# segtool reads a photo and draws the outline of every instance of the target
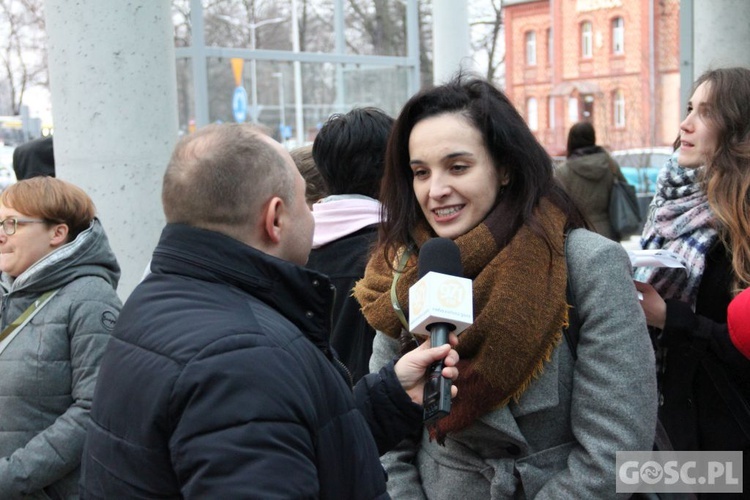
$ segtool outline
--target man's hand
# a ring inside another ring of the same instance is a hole
[[[414,402],[421,405],[423,398],[424,384],[426,380],[426,370],[435,362],[445,358],[445,366],[441,374],[445,377],[455,381],[458,376],[458,369],[456,365],[459,360],[459,355],[453,348],[458,342],[457,336],[451,332],[449,339],[450,345],[446,344],[431,349],[429,339],[424,342],[417,348],[402,356],[393,368],[403,388]],[[451,389],[451,397],[455,397],[458,389],[453,383]]]

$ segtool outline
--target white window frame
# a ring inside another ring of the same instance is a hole
[[[532,30],[525,32],[526,54],[526,61],[527,65],[536,65],[537,63],[536,35],[536,32]]]
[[[551,27],[546,29],[547,39],[547,63],[552,65],[553,53],[553,32]]]
[[[624,54],[624,19],[621,17],[615,17],[612,22],[612,49],[614,55],[620,55]]]
[[[613,102],[613,120],[615,128],[624,128],[626,125],[625,102],[624,94],[621,90],[617,90],[614,95]]]
[[[576,124],[579,120],[579,103],[577,97],[569,97],[568,102],[568,121],[572,124]]]
[[[538,131],[539,127],[538,116],[538,103],[536,97],[529,97],[526,102],[526,107],[527,123],[530,130],[534,131]]]
[[[584,21],[581,25],[581,58],[589,58],[593,57],[593,27],[592,23],[588,21]]]
[[[555,100],[554,96],[548,96],[548,127],[552,130],[556,125],[555,104]]]

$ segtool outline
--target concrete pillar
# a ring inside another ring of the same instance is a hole
[[[47,0],[45,5],[47,30],[49,39],[49,65],[57,176],[81,187],[92,197],[122,270],[118,293],[124,300],[139,281],[150,257],[164,223],[160,197],[162,176],[177,136],[178,126],[174,48],[170,1],[165,0]]]
[[[467,0],[433,0],[433,38],[434,42],[433,71],[433,80],[435,84],[441,84],[447,82],[460,68],[470,71],[474,71],[474,63],[471,57],[470,36],[470,31]]]
[[[681,102],[683,111],[691,94],[693,82],[706,70],[724,67],[739,66],[750,67],[750,3],[746,0],[681,0],[680,7]]]

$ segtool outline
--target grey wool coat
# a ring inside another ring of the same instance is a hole
[[[394,499],[507,499],[615,498],[616,451],[651,450],[655,432],[657,403],[654,356],[644,317],[632,279],[629,259],[622,246],[583,228],[570,232],[566,251],[569,275],[581,323],[576,361],[565,340],[556,348],[540,377],[534,381],[518,401],[489,412],[468,427],[448,435],[444,447],[431,440],[425,430],[417,440],[406,440],[382,458],[388,474],[388,491]],[[374,371],[396,355],[399,343],[379,332],[376,336],[370,368]]]
[[[74,240],[42,258],[15,279],[3,273],[0,322],[3,329],[14,320],[35,300],[46,291],[58,289],[56,294],[11,341],[0,355],[0,498],[69,499],[78,497],[79,469],[94,388],[100,360],[122,305],[115,291],[119,279],[120,269],[99,221],[95,221]]]

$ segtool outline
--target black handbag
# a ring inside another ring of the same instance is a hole
[[[614,231],[621,239],[632,235],[639,232],[642,219],[634,186],[618,179],[615,179],[610,193],[609,208],[609,217],[610,223]]]

